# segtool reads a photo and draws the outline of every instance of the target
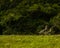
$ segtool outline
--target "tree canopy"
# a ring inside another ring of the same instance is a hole
[[[60,0],[0,0],[0,33],[1,35],[6,34],[10,35],[11,34],[59,34],[60,32]],[[47,26],[47,29],[41,33],[40,32],[40,31],[45,29],[46,27],[44,26]]]

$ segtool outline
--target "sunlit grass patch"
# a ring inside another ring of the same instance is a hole
[[[48,35],[42,36],[44,35],[39,36],[33,35],[22,35],[24,36],[20,35],[21,36],[17,35],[16,36],[14,35],[10,36],[0,36],[0,48],[60,48],[60,35],[52,35],[46,36]]]

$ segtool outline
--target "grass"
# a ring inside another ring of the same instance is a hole
[[[60,48],[60,35],[52,35],[46,36],[48,35],[42,36],[44,35],[38,36],[32,35],[34,36],[30,35],[22,35],[24,36],[20,35],[21,36],[18,35],[14,36],[16,35],[12,35],[8,36],[9,35],[6,36],[2,35],[4,36],[0,36],[0,48]]]

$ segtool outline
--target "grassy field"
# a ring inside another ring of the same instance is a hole
[[[5,36],[0,36],[0,48],[60,48],[60,35],[58,35],[52,36],[54,35],[49,36],[45,35],[47,36],[44,36],[40,35],[42,36],[38,36],[32,35],[34,36],[30,35],[32,36],[28,35],[25,36],[24,34],[23,37],[21,34],[20,36],[16,35],[17,36],[12,35],[8,36],[9,35]]]

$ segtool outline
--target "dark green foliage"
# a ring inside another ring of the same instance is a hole
[[[36,0],[38,1],[34,0],[1,0],[0,3],[0,32],[1,30],[0,34],[10,34],[8,35],[13,34],[41,34],[39,33],[42,29],[43,30],[46,28],[45,26],[47,25],[47,27],[46,31],[43,31],[43,35],[44,34],[58,34],[56,33],[60,32],[60,0],[52,0],[54,1],[50,0]],[[44,33],[45,32],[47,33]]]

